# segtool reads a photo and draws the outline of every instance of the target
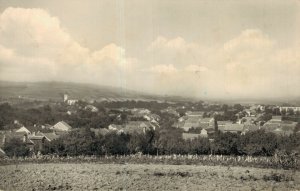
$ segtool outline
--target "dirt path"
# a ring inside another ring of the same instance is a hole
[[[138,165],[130,164],[126,165],[114,164],[66,164],[29,164],[0,166],[0,189],[5,190],[23,190],[21,191],[34,190],[227,190],[300,190],[300,172],[286,171],[282,170],[236,167],[204,166],[180,165]]]

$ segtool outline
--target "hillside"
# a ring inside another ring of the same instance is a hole
[[[159,97],[146,94],[130,90],[123,89],[119,88],[104,86],[100,86],[89,84],[84,84],[64,82],[14,82],[0,81],[0,97],[5,98],[21,97],[30,99],[47,100],[49,99],[56,100],[62,99],[64,93],[67,93],[71,99],[101,100],[114,100],[133,99],[146,100],[159,99]]]

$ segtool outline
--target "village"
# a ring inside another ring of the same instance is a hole
[[[76,99],[69,99],[69,95],[65,94],[60,102],[51,103],[47,102],[42,104],[47,104],[47,110],[57,107],[61,110],[57,122],[52,118],[53,124],[43,123],[43,117],[39,117],[31,122],[9,117],[11,121],[3,119],[0,134],[0,151],[2,156],[6,156],[7,151],[12,156],[8,149],[14,150],[13,155],[19,155],[15,153],[18,149],[6,145],[12,141],[19,141],[28,149],[27,153],[40,153],[45,150],[45,145],[67,137],[71,134],[79,131],[83,129],[88,129],[96,136],[100,136],[113,135],[117,136],[124,135],[132,136],[136,135],[145,136],[152,132],[153,136],[149,139],[155,139],[155,135],[159,140],[163,138],[162,132],[166,131],[176,139],[188,142],[199,140],[206,140],[209,145],[213,144],[218,133],[227,134],[234,134],[240,136],[245,136],[250,133],[262,131],[265,133],[270,133],[277,137],[287,137],[300,134],[299,118],[300,116],[300,107],[290,106],[266,105],[249,105],[243,106],[240,104],[231,105],[210,103],[201,101],[196,103],[191,102],[165,103],[152,102],[116,101],[101,103],[94,102],[94,103]],[[172,140],[166,136],[162,148],[167,147]],[[140,149],[139,141],[130,152],[144,151]],[[161,153],[175,152],[170,150]],[[51,117],[49,112],[46,117]],[[177,144],[171,147],[179,147]],[[85,116],[84,120],[79,117]],[[42,108],[46,106],[38,106]]]

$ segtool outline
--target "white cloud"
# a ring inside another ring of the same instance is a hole
[[[300,67],[300,47],[280,48],[275,40],[271,39],[267,34],[258,29],[248,29],[223,44],[216,45],[212,47],[205,47],[197,42],[188,42],[182,37],[170,38],[159,36],[147,47],[141,47],[143,54],[136,53],[139,59],[128,57],[125,49],[113,43],[109,44],[98,50],[93,51],[74,40],[67,29],[63,28],[58,18],[51,16],[47,11],[40,9],[6,8],[0,16],[0,80],[58,80],[94,83],[119,86],[156,93],[214,97],[247,96],[263,96],[300,95],[298,87]]]
[[[42,9],[7,8],[0,16],[0,57],[1,79],[10,80],[58,80],[92,82],[110,82],[106,85],[120,85],[120,80],[116,80],[119,76],[120,72],[128,73],[121,70],[132,70],[136,59],[126,57],[124,49],[112,43],[99,50],[92,51],[87,48],[82,46],[71,37],[67,30],[62,27],[58,18],[49,15],[49,13]]]
[[[168,39],[160,36],[152,43],[148,49],[154,58],[156,63],[161,63],[165,67],[168,63],[172,63],[172,71],[176,71],[176,73],[165,87],[171,87],[175,84],[183,84],[176,88],[176,91],[186,95],[202,95],[215,96],[232,96],[236,97],[240,96],[249,97],[267,97],[289,95],[300,95],[300,90],[294,88],[300,80],[298,73],[300,72],[300,56],[299,48],[295,47],[287,49],[281,49],[277,46],[277,42],[273,40],[259,29],[248,29],[243,31],[237,36],[227,41],[223,45],[203,48],[199,44],[186,42],[182,37],[172,39]],[[157,81],[161,81],[163,77],[160,75]],[[164,77],[171,79],[168,75]]]

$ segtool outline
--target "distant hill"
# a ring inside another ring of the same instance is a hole
[[[98,100],[123,100],[127,99],[142,100],[160,100],[161,97],[139,92],[120,88],[105,86],[101,86],[89,84],[85,84],[64,82],[14,82],[0,81],[0,97],[5,98],[19,97],[20,96],[24,98],[42,100],[50,100],[48,99],[57,100],[63,100],[63,94],[66,93],[68,94],[70,99],[75,99]]]

